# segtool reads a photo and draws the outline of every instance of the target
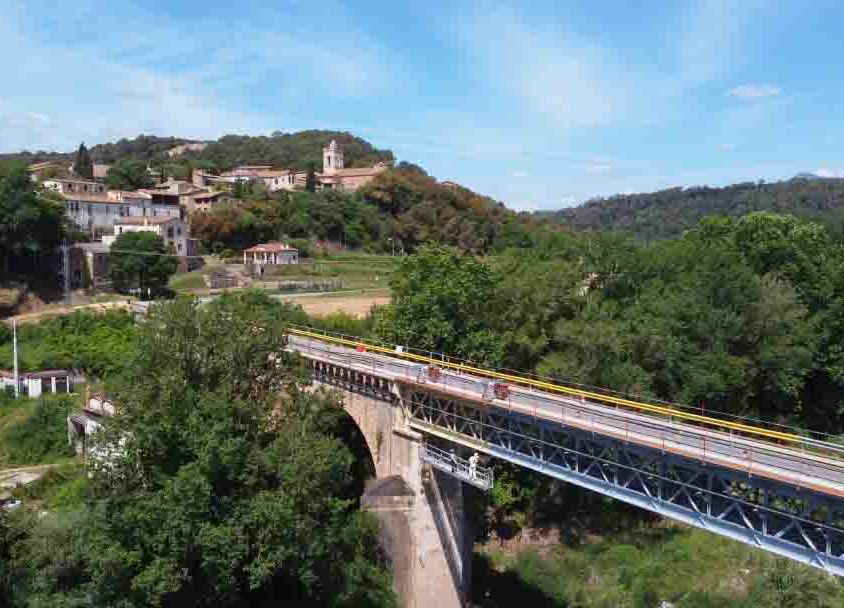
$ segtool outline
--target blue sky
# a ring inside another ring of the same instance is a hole
[[[84,140],[88,145],[144,133],[211,139],[226,133],[266,133],[314,128],[346,129],[396,153],[398,158],[418,163],[440,179],[453,179],[519,209],[558,209],[594,196],[680,186],[786,178],[803,171],[844,176],[844,83],[839,62],[844,55],[844,6],[840,2],[670,1],[616,2],[442,3],[255,1],[40,2],[0,0],[0,50],[6,65],[0,84],[0,152],[27,149],[71,150]]]

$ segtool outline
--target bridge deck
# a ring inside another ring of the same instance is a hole
[[[291,335],[289,347],[310,359],[329,363],[447,396],[476,403],[482,407],[494,407],[544,419],[717,466],[733,469],[839,498],[844,498],[844,462],[791,446],[780,445],[718,430],[704,428],[663,417],[650,415],[580,399],[518,386],[510,386],[508,399],[491,398],[488,378],[443,369],[435,381],[426,375],[424,365],[377,353],[363,352],[314,339]]]

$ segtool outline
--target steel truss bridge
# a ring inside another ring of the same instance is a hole
[[[314,329],[290,327],[287,347],[309,361],[314,379],[392,403],[403,410],[410,427],[429,437],[469,448],[689,524],[844,577],[844,449],[833,444],[734,419],[715,418],[673,407],[639,402],[440,359],[318,332]],[[423,459],[444,470],[451,466],[444,454],[426,446]],[[458,477],[467,477],[465,461],[460,461]]]

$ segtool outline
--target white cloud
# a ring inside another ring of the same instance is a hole
[[[620,58],[604,47],[569,34],[527,22],[514,13],[501,11],[485,16],[476,15],[460,24],[458,36],[472,59],[476,60],[481,74],[494,91],[503,91],[511,103],[504,111],[514,111],[531,121],[542,120],[542,131],[607,126],[622,121],[626,124],[651,121],[655,115],[653,107],[665,88],[660,80],[640,72],[633,74]]]
[[[231,132],[255,133],[311,127],[311,122],[297,121],[294,108],[307,108],[315,99],[362,98],[384,88],[389,71],[376,44],[357,34],[344,32],[331,37],[331,46],[323,46],[306,31],[280,34],[268,28],[204,21],[202,15],[193,22],[195,29],[190,37],[156,12],[140,12],[124,18],[134,23],[130,31],[144,31],[144,37],[125,35],[125,27],[109,27],[120,15],[99,11],[96,31],[86,35],[87,13],[64,15],[60,26],[51,21],[48,26],[82,30],[77,37],[58,30],[44,37],[45,24],[37,22],[35,11],[4,9],[4,18],[0,20],[0,54],[16,58],[15,69],[8,72],[0,102],[0,146],[4,152],[25,148],[72,150],[82,141],[91,144],[144,133],[209,139]],[[286,110],[280,121],[280,108]]]
[[[821,178],[844,178],[844,169],[820,168],[813,172],[814,175]]]
[[[744,84],[731,89],[726,93],[729,96],[746,99],[753,99],[779,96],[781,92],[781,88],[772,85],[764,84]]]
[[[514,178],[522,178],[527,177],[528,173],[522,170],[515,170],[510,172],[510,176]]]
[[[608,162],[595,160],[597,161],[590,161],[584,165],[584,169],[587,173],[594,174],[602,174],[607,173],[613,170],[613,165]]]
[[[39,128],[48,125],[51,121],[47,115],[41,113],[28,111],[14,112],[4,114],[0,114],[0,123],[17,128]]]

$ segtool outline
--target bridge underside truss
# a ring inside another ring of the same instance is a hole
[[[491,455],[701,528],[721,534],[840,575],[844,575],[844,517],[841,503],[817,493],[771,481],[765,478],[685,458],[518,413],[457,400],[421,391],[411,393],[407,406],[414,428],[482,450]]]
[[[413,428],[427,434],[468,447],[587,489],[601,493],[673,519],[738,540],[844,577],[844,502],[813,491],[785,484],[740,470],[730,469],[519,413],[475,402],[463,401],[413,387],[403,389],[400,401],[395,385],[373,375],[315,362],[313,366],[314,379],[397,404],[401,401]]]

